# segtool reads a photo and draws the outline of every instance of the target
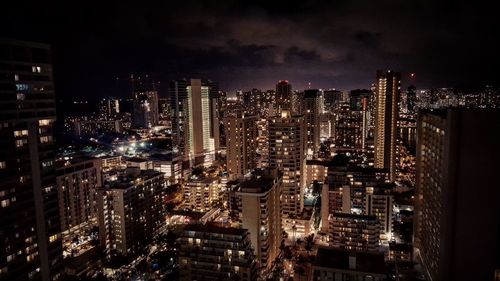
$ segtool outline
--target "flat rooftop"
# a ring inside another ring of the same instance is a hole
[[[114,181],[110,181],[106,182],[105,186],[114,189],[126,189],[131,187],[142,181],[150,179],[158,176],[162,176],[163,174],[157,171],[153,170],[137,170],[134,172],[126,172],[126,174],[118,177],[118,179]]]
[[[313,267],[320,267],[332,269],[344,270],[375,274],[386,275],[386,268],[383,253],[375,252],[359,252],[327,247],[319,247],[317,255],[313,263]],[[355,267],[350,269],[349,262],[349,257],[355,257]]]
[[[211,224],[188,224],[184,229],[184,231],[191,231],[209,233],[219,234],[234,235],[241,236],[247,233],[247,229],[236,228],[230,227],[224,227],[218,226]]]

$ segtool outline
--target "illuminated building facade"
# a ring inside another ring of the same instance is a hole
[[[259,174],[244,180],[241,184],[239,190],[235,193],[240,197],[241,203],[241,223],[242,227],[250,232],[250,236],[253,248],[261,269],[270,269],[273,263],[280,253],[280,248],[282,237],[280,199],[282,180],[277,170],[264,170]]]
[[[379,251],[380,223],[375,216],[340,213],[334,213],[330,215],[329,222],[330,245],[336,248],[359,251]]]
[[[236,115],[227,117],[224,120],[224,125],[227,130],[226,137],[226,164],[230,179],[241,177],[257,167],[257,125],[258,117],[255,115],[246,115],[239,111]]]
[[[102,186],[101,163],[101,159],[80,159],[61,159],[56,162],[58,166],[56,171],[57,175],[56,180],[59,196],[59,208],[61,220],[61,230],[65,231],[81,224],[96,220],[97,211],[96,190]]]
[[[375,98],[376,102],[375,109],[375,124],[374,143],[375,147],[374,164],[375,168],[385,168],[390,170],[390,175],[391,181],[395,181],[396,169],[396,145],[398,109],[398,104],[400,92],[400,73],[390,71],[377,71],[377,81],[375,93]]]
[[[206,212],[213,208],[216,203],[220,202],[220,192],[221,192],[219,179],[214,177],[209,177],[201,176],[190,180],[184,184],[184,206],[189,209],[194,211],[201,212]]]
[[[111,257],[117,254],[126,256],[136,253],[153,238],[154,233],[163,226],[165,222],[163,204],[163,199],[165,184],[164,177],[162,173],[152,170],[129,169],[125,175],[119,176],[116,180],[105,183],[103,188],[99,189],[97,194],[98,212],[99,234],[101,245],[107,257]]]
[[[269,120],[269,167],[277,169],[283,173],[282,202],[282,213],[286,216],[297,216],[301,214],[303,207],[303,197],[304,193],[303,186],[303,180],[305,160],[305,131],[304,120],[302,116],[291,116],[288,111],[283,111],[281,115],[273,117]]]
[[[177,241],[180,246],[179,253],[179,265],[180,275],[179,280],[183,281],[200,280],[221,280],[228,281],[232,280],[251,281],[256,281],[258,276],[257,269],[257,265],[252,248],[249,231],[245,229],[220,227],[208,224],[203,225],[197,224],[186,225]]]
[[[307,155],[310,156],[317,155],[320,147],[320,117],[323,111],[323,99],[322,90],[309,89],[304,91],[304,97],[302,101],[304,104],[304,108],[303,113],[306,130],[306,143]]]

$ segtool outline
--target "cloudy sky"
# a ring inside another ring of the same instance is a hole
[[[288,79],[295,89],[304,89],[310,81],[313,88],[333,88],[348,89],[370,87],[377,69],[390,69],[402,71],[404,78],[414,71],[417,87],[462,86],[498,83],[499,47],[496,38],[500,33],[492,4],[475,1],[341,0],[319,1],[244,1],[226,0],[198,1],[185,0],[181,1],[80,1],[57,6],[37,1],[7,1],[16,3],[3,3],[8,15],[0,17],[1,35],[50,42],[53,46],[59,96],[97,96],[105,94],[121,95],[115,86],[117,77],[124,81],[130,73],[150,73],[164,82],[174,78],[197,77],[218,81],[222,89],[232,92],[238,89],[273,88],[278,79]]]

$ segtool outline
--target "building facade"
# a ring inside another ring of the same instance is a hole
[[[241,198],[241,217],[242,227],[250,232],[250,239],[260,267],[265,270],[271,268],[272,264],[279,255],[282,238],[280,201],[280,195],[282,180],[277,170],[264,170],[262,175],[246,179],[242,182],[239,190],[236,194]]]
[[[500,268],[500,228],[500,207],[498,203],[500,199],[500,191],[498,187],[498,167],[500,135],[498,133],[500,129],[500,113],[496,110],[469,110],[449,109],[449,110],[420,111],[417,123],[417,165],[414,240],[416,256],[422,264],[427,278],[431,280],[493,280]]]
[[[152,170],[129,169],[125,175],[119,176],[116,180],[105,183],[103,188],[98,190],[97,201],[98,207],[99,236],[101,245],[107,257],[118,255],[126,256],[137,252],[152,239],[155,232],[159,230],[165,223],[164,211],[163,207],[164,185],[165,181],[162,173]]]
[[[0,100],[1,104],[0,115],[0,223],[2,227],[0,234],[0,280],[39,280],[48,281],[57,277],[62,251],[60,220],[58,206],[58,195],[55,181],[54,150],[52,127],[56,117],[54,87],[53,82],[51,49],[50,45],[0,38]]]
[[[241,177],[257,167],[257,125],[258,117],[255,115],[246,115],[240,112],[235,116],[226,117],[224,123],[227,131],[226,138],[226,166],[231,179]]]
[[[336,248],[359,251],[379,251],[380,223],[375,216],[358,215],[354,214],[338,213],[331,214],[329,219],[330,227],[329,231],[330,235],[330,245]]]
[[[59,197],[59,208],[61,220],[61,231],[66,231],[81,224],[96,220],[97,216],[97,203],[96,199],[97,189],[102,188],[101,159],[62,159],[57,162],[58,166],[56,171],[57,175],[56,180]]]
[[[209,225],[202,225],[192,224],[185,227],[177,241],[180,246],[179,253],[180,281],[203,280],[211,280],[215,281],[222,280],[232,280],[253,281],[257,280],[257,267],[254,254],[251,247],[250,235],[246,229],[228,228]]]
[[[303,113],[306,130],[306,143],[307,155],[310,156],[317,155],[319,151],[320,145],[320,118],[323,111],[324,104],[323,101],[323,94],[321,90],[308,89],[304,91],[304,97],[301,102],[304,106]]]
[[[385,168],[390,170],[391,181],[395,181],[396,171],[396,140],[397,132],[398,106],[400,91],[400,73],[390,71],[377,71],[377,81],[375,95],[376,104],[375,105],[375,124],[374,143],[375,147],[374,164],[375,168]]]
[[[305,160],[305,131],[304,120],[302,116],[291,116],[289,112],[283,111],[280,116],[276,116],[270,119],[268,127],[269,133],[269,167],[276,169],[283,173],[282,202],[282,212],[284,216],[292,217],[300,215],[304,205],[303,201],[304,191],[303,185]]]

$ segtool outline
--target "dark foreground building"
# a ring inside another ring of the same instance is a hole
[[[0,280],[51,280],[56,277],[57,266],[62,256],[57,190],[55,183],[54,156],[52,125],[56,117],[51,58],[51,51],[49,45],[0,38],[0,226]]]
[[[500,187],[498,178],[500,154],[500,110],[440,110],[420,113],[418,118],[417,163],[417,173],[416,214],[414,239],[417,257],[421,260],[428,279],[433,281],[450,280],[499,280],[500,258]]]

